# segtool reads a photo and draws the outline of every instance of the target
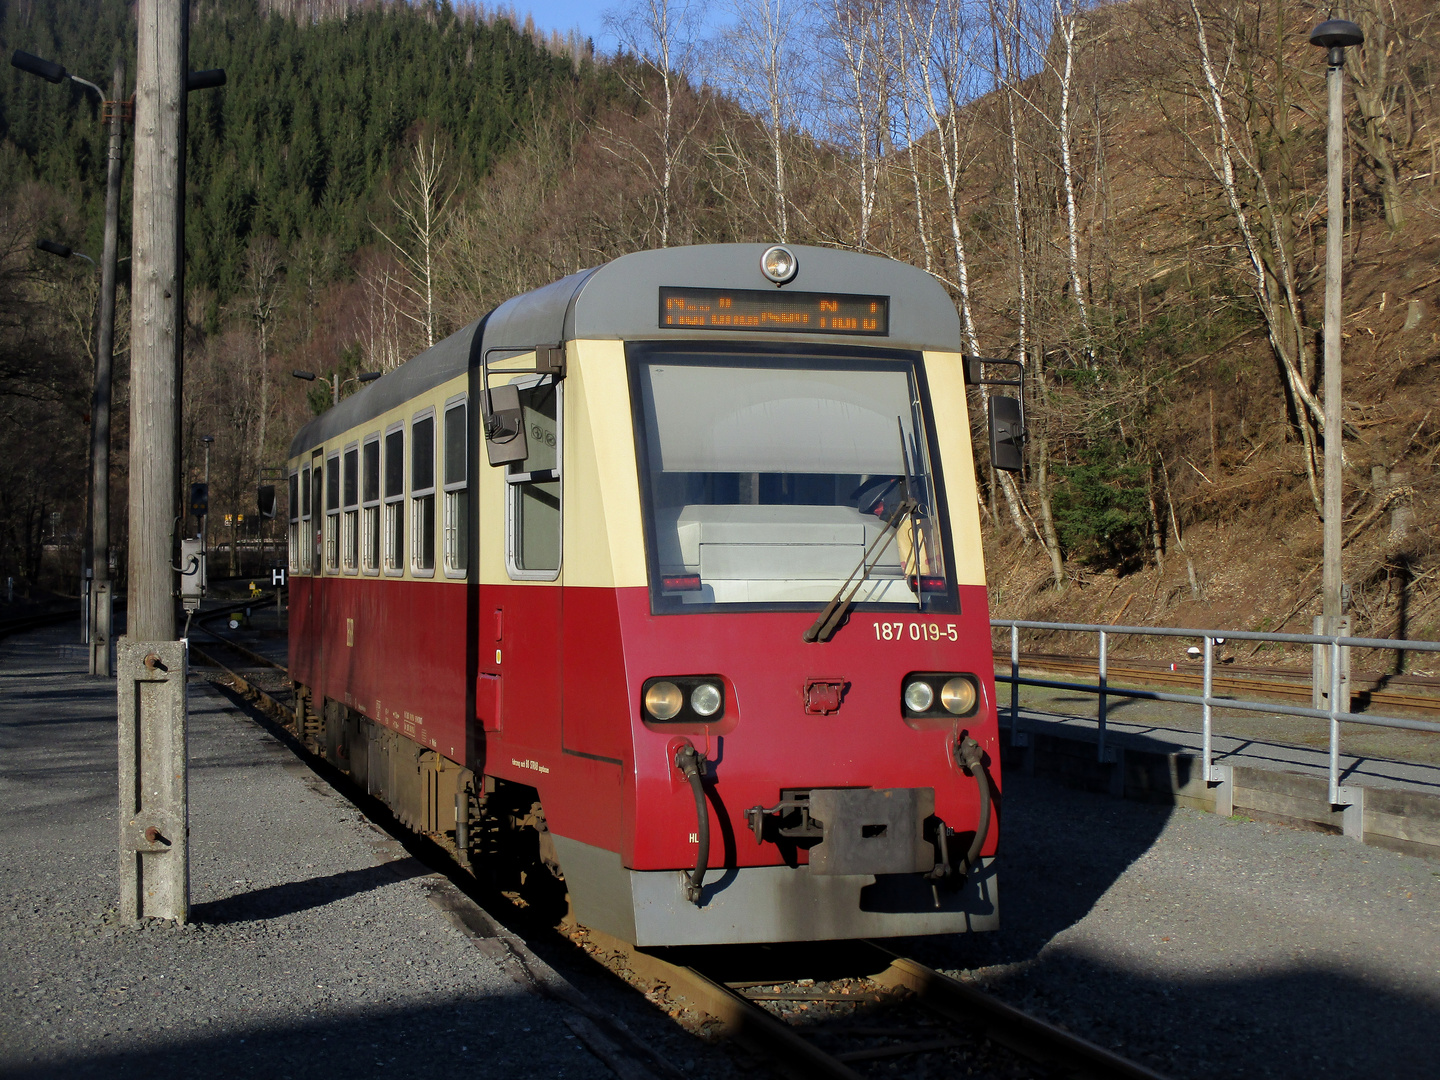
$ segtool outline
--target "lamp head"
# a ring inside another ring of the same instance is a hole
[[[42,58],[21,50],[16,50],[12,56],[12,66],[43,78],[52,83],[59,83],[68,77],[68,73],[62,65]]]
[[[1321,23],[1312,30],[1310,36],[1310,42],[1318,47],[1327,49],[1328,54],[1327,58],[1330,68],[1344,67],[1344,49],[1363,44],[1364,38],[1363,32],[1357,24],[1346,20],[1332,19]]]

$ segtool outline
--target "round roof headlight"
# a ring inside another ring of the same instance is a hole
[[[693,711],[701,717],[711,717],[720,709],[723,703],[723,698],[720,688],[712,683],[702,683],[694,688],[690,696],[690,704]]]
[[[644,693],[644,707],[654,719],[663,721],[672,719],[680,712],[684,703],[684,694],[674,682],[660,681],[649,686]]]
[[[906,685],[903,694],[904,705],[911,713],[923,713],[929,711],[933,705],[935,697],[934,690],[928,682],[921,680],[915,680]]]
[[[798,270],[798,260],[792,251],[785,247],[776,245],[767,249],[762,256],[761,261],[762,272],[766,278],[778,285],[786,283],[794,278]]]
[[[947,681],[942,688],[940,696],[942,704],[947,711],[955,715],[964,715],[973,710],[977,702],[978,697],[975,685],[971,680],[963,677],[956,677]]]

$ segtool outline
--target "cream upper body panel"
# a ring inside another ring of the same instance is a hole
[[[577,341],[569,344],[565,407],[567,417],[564,456],[565,525],[563,543],[562,576],[566,585],[609,588],[642,587],[647,584],[641,505],[628,373],[623,341]]]
[[[287,462],[287,473],[294,474],[313,461],[323,471],[325,460],[348,449],[361,447],[374,436],[379,435],[382,446],[381,478],[382,484],[380,503],[384,505],[383,480],[385,469],[383,458],[385,435],[402,425],[405,434],[405,449],[403,483],[407,504],[411,493],[412,443],[409,430],[413,421],[424,414],[434,416],[436,424],[435,431],[439,433],[447,404],[466,397],[468,383],[466,375],[460,375],[330,438]],[[392,580],[451,581],[441,570],[416,572],[412,559],[406,556],[401,570],[379,570],[378,575]],[[308,576],[342,576],[343,572],[315,566]],[[435,450],[435,468],[439,470],[442,445],[437,434]],[[474,452],[470,456],[470,469],[476,469]],[[376,572],[368,571],[369,576],[377,576]],[[437,477],[436,490],[441,486]]]
[[[964,381],[963,365],[960,353],[928,351],[923,354],[936,430],[935,436],[941,458],[953,544],[954,575],[958,584],[984,586],[986,582],[978,507],[975,495],[975,466],[969,419],[967,388]]]

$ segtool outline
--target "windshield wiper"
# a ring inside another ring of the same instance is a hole
[[[827,642],[845,618],[859,589],[869,577],[894,538],[899,522],[919,508],[917,502],[907,495],[899,503],[886,520],[883,530],[875,539],[835,595],[803,635],[805,642]],[[882,540],[886,543],[876,551]],[[859,573],[859,580],[854,580]]]

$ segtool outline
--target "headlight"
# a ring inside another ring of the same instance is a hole
[[[974,709],[978,698],[975,684],[967,678],[957,676],[947,681],[943,686],[940,693],[941,703],[948,712],[955,715],[965,715]]]
[[[644,692],[644,704],[647,711],[657,720],[670,720],[679,713],[684,704],[685,698],[679,687],[668,681],[661,681],[653,684]]]
[[[923,713],[929,711],[934,702],[934,691],[929,683],[921,680],[917,680],[909,683],[904,690],[903,697],[906,707],[913,713]]]
[[[726,718],[726,692],[723,678],[714,674],[676,676],[656,676],[645,681],[641,691],[642,718],[647,722],[670,722],[680,724],[714,724]]]
[[[979,682],[973,674],[919,671],[907,673],[902,681],[902,717],[908,722],[915,720],[950,722],[952,718],[975,715],[979,704]]]
[[[784,284],[794,278],[798,270],[798,259],[788,248],[781,246],[773,246],[766,250],[762,256],[761,263],[762,272],[766,278],[778,285]]]
[[[713,716],[723,703],[723,697],[719,687],[712,683],[707,682],[696,686],[690,696],[690,704],[693,711],[700,716],[707,717]]]

